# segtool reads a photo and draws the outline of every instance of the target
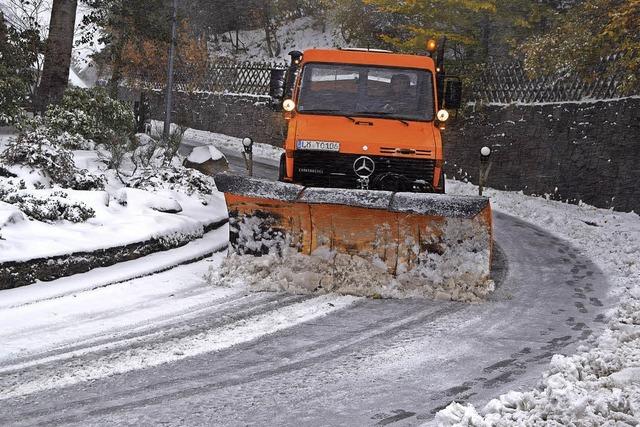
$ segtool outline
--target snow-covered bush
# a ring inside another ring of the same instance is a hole
[[[95,149],[95,144],[92,140],[84,138],[81,134],[69,134],[68,132],[64,132],[58,135],[52,134],[52,135],[56,142],[60,144],[63,147],[72,150],[91,150]]]
[[[204,195],[210,195],[215,187],[213,179],[195,170],[179,166],[168,166],[170,167],[155,168],[149,167],[141,169],[136,175],[130,179],[127,185],[133,188],[137,188],[151,191],[163,189],[167,189],[182,192],[191,195],[195,194]]]
[[[19,164],[42,170],[46,172],[54,182],[60,183],[69,181],[69,175],[75,168],[72,152],[51,141],[50,136],[45,129],[40,128],[22,133],[14,140],[9,143],[5,151],[0,154],[0,160],[10,164]]]
[[[104,177],[94,175],[87,171],[76,168],[71,151],[61,146],[57,140],[53,140],[46,128],[39,127],[35,129],[22,132],[16,139],[10,142],[5,150],[0,155],[0,161],[10,164],[18,164],[40,170],[48,176],[52,181],[64,187],[83,190],[104,188]]]
[[[12,204],[29,217],[37,221],[50,222],[61,220],[65,220],[78,223],[86,220],[95,216],[95,211],[83,203],[70,201],[67,199],[68,195],[63,192],[55,192],[46,197],[25,193],[20,193],[12,192],[1,198],[5,203]]]
[[[105,90],[100,88],[87,90],[74,88],[66,91],[60,104],[50,107],[45,114],[45,120],[49,128],[57,134],[67,133],[71,135],[78,135],[108,147],[117,136],[132,139],[135,129],[135,121],[132,109],[122,102],[110,98]]]

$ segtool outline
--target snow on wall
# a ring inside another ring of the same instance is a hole
[[[566,239],[579,248],[602,269],[613,285],[614,295],[620,298],[620,304],[615,310],[605,332],[599,337],[593,348],[582,346],[577,354],[571,356],[555,355],[537,387],[528,391],[513,391],[493,399],[483,409],[454,402],[437,414],[435,424],[447,427],[451,426],[462,427],[466,426],[485,427],[496,426],[573,425],[578,426],[637,425],[640,418],[640,262],[640,223],[638,215],[593,208],[587,205],[571,206],[551,200],[534,199],[520,194],[488,190],[495,208],[526,219]],[[473,194],[478,188],[468,184],[450,182],[449,190],[456,193]]]

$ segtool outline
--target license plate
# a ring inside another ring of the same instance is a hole
[[[296,145],[296,149],[301,150],[329,151],[338,152],[340,149],[340,142],[322,141],[311,141],[299,140]]]

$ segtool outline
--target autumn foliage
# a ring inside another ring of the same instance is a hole
[[[146,88],[166,86],[167,77],[167,67],[170,44],[161,40],[138,37],[129,39],[124,45],[122,52],[123,65],[122,70],[123,76],[131,85]],[[200,85],[206,76],[209,60],[206,42],[193,36],[187,21],[183,21],[179,24],[176,50],[175,71],[175,82],[185,91],[194,90]]]
[[[560,15],[549,32],[532,38],[524,46],[526,68],[533,75],[542,75],[558,72],[576,72],[588,81],[603,78],[614,78],[625,92],[632,93],[640,89],[640,0],[587,0],[577,4]]]

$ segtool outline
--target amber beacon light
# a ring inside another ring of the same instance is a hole
[[[436,40],[432,39],[429,39],[426,43],[426,48],[428,52],[433,53],[436,51],[437,45]]]

